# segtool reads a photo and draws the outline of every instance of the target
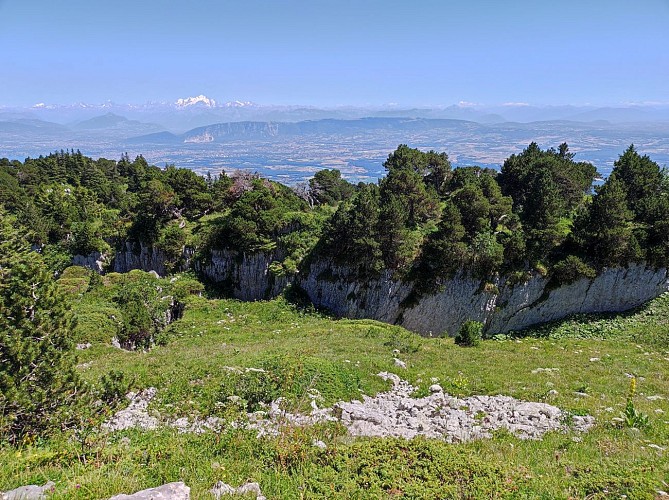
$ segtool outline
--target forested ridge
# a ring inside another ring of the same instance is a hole
[[[606,182],[592,190],[596,169],[591,163],[577,161],[566,144],[544,151],[534,143],[506,160],[499,171],[477,167],[452,168],[447,153],[423,152],[401,144],[383,164],[388,174],[376,184],[349,184],[337,170],[321,170],[308,182],[291,188],[248,172],[237,171],[204,177],[172,165],[161,168],[149,165],[143,157],[94,160],[71,150],[22,161],[0,160],[0,205],[24,227],[27,239],[56,271],[66,267],[74,254],[107,253],[128,240],[161,249],[168,260],[167,269],[178,270],[184,245],[197,248],[204,259],[208,250],[225,248],[245,253],[275,252],[274,274],[295,274],[303,262],[316,258],[327,258],[356,267],[361,277],[390,268],[400,279],[415,281],[419,291],[435,290],[441,281],[461,271],[483,279],[501,273],[519,277],[532,270],[553,276],[558,284],[593,275],[603,268],[641,260],[659,267],[667,265],[669,234],[669,185],[665,171],[648,157],[641,155],[631,146],[621,154]]]

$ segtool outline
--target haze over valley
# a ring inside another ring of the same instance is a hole
[[[78,149],[90,156],[117,159],[125,152],[133,157],[142,153],[149,162],[159,165],[171,164],[192,169],[201,174],[239,169],[258,172],[269,178],[292,184],[308,179],[320,169],[337,167],[350,182],[373,181],[384,175],[383,162],[400,142],[424,150],[446,151],[455,166],[476,165],[498,169],[505,159],[535,141],[542,147],[554,147],[566,141],[578,159],[592,162],[603,176],[608,175],[616,158],[631,143],[663,165],[669,163],[669,107],[654,105],[633,105],[617,107],[569,106],[538,107],[519,103],[496,106],[480,106],[463,103],[450,106],[402,109],[395,106],[322,108],[306,106],[275,106],[236,101],[220,104],[214,99],[201,95],[193,98],[181,98],[173,103],[151,103],[143,105],[120,105],[109,103],[98,105],[35,105],[29,108],[0,107],[0,156],[22,160],[62,149]]]

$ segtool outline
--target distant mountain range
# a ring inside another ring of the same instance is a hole
[[[384,130],[398,132],[404,131],[411,132],[449,128],[464,131],[468,128],[473,129],[480,128],[480,124],[463,120],[408,118],[391,118],[370,117],[357,119],[333,119],[311,120],[296,122],[265,122],[249,121],[220,123],[192,129],[182,134],[162,132],[131,138],[127,142],[133,144],[189,144],[222,142],[239,140],[262,141],[283,138],[322,134],[329,135],[348,135],[373,131],[382,133]]]
[[[173,163],[202,173],[246,169],[286,182],[302,182],[322,168],[337,168],[351,181],[371,181],[384,175],[383,160],[400,144],[447,152],[454,165],[477,165],[498,168],[506,158],[535,141],[544,148],[567,142],[579,160],[591,161],[606,176],[618,156],[632,143],[663,166],[669,164],[669,110],[660,106],[643,106],[619,108],[592,108],[568,106],[541,108],[517,104],[487,108],[465,105],[423,109],[369,108],[343,108],[327,109],[281,106],[264,106],[246,102],[220,103],[204,95],[171,103],[156,103],[139,106],[106,104],[99,106],[41,106],[31,109],[0,109],[0,158],[23,159],[62,149],[78,149],[93,157],[119,158],[122,154],[143,155],[157,166]]]
[[[220,123],[245,121],[260,122],[297,122],[309,120],[336,119],[348,120],[369,117],[381,118],[385,117],[464,120],[487,124],[509,122],[528,123],[538,121],[564,120],[581,122],[606,121],[613,123],[669,122],[669,104],[642,104],[611,107],[579,106],[534,106],[523,103],[508,103],[503,105],[487,106],[465,103],[447,106],[408,108],[390,105],[384,106],[358,107],[348,106],[325,108],[309,106],[263,105],[247,101],[220,102],[204,95],[179,99],[174,102],[150,102],[143,104],[119,104],[108,102],[97,105],[80,103],[68,105],[53,105],[40,103],[28,108],[0,107],[0,121],[6,121],[10,114],[14,119],[39,120],[64,125],[73,125],[106,116],[106,122],[112,121],[109,114],[124,118],[132,123],[115,123],[113,127],[138,126],[137,122],[151,125],[153,133],[162,130],[178,134],[199,127]],[[92,125],[96,126],[97,119]]]

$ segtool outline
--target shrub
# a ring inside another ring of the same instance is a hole
[[[78,379],[75,372],[75,359],[71,334],[74,321],[65,300],[39,255],[31,251],[12,226],[9,218],[0,213],[0,440],[6,439],[10,442],[17,443],[24,437],[47,433],[60,427],[67,418],[67,407],[73,403],[78,393]]]
[[[570,284],[582,278],[592,279],[596,277],[596,273],[594,269],[588,265],[578,257],[573,255],[570,255],[553,266],[552,271],[552,281],[558,286]]]
[[[468,320],[463,323],[454,339],[456,344],[462,346],[473,347],[479,345],[482,337],[483,323],[478,321]]]

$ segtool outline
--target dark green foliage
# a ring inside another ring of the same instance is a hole
[[[171,273],[179,270],[183,254],[183,249],[186,243],[186,236],[183,230],[177,222],[173,221],[161,229],[155,246],[164,253],[165,260],[164,264],[166,270]]]
[[[380,209],[379,204],[379,192],[378,187],[371,185],[362,185],[351,201],[341,204],[325,228],[322,245],[325,254],[341,264],[350,263],[362,264],[365,269],[372,271],[378,271],[382,265],[381,256],[381,248],[378,231]]]
[[[471,268],[474,275],[480,277],[485,277],[494,274],[502,265],[504,258],[504,248],[497,240],[496,235],[486,231],[476,234],[471,244],[472,254],[472,264]]]
[[[613,173],[602,187],[597,189],[597,193],[588,211],[584,213],[575,221],[574,232],[574,237],[593,261],[600,266],[612,266],[621,265],[641,257],[641,251],[637,240],[634,235],[631,223],[633,219],[633,213],[628,207],[626,200],[623,182]]]
[[[559,225],[561,219],[568,216],[575,210],[582,205],[584,197],[590,190],[596,171],[594,166],[586,162],[575,162],[565,143],[561,144],[558,150],[552,149],[542,151],[536,143],[531,143],[521,154],[512,156],[505,161],[498,180],[504,194],[512,197],[514,210],[520,217],[526,236],[526,246],[529,256],[535,260],[542,259],[550,254],[551,250],[563,241],[565,236]]]
[[[349,199],[353,196],[355,189],[353,185],[341,177],[341,172],[336,169],[329,170],[325,169],[317,172],[312,179],[309,180],[309,187],[312,194],[318,204],[329,204],[333,205],[341,201]]]
[[[533,214],[528,204],[538,194],[536,188],[542,185],[549,185],[551,190],[556,188],[559,193],[561,204],[551,207],[557,217],[577,207],[582,201],[583,195],[589,192],[596,172],[595,167],[588,162],[574,162],[573,157],[565,143],[561,144],[558,151],[551,148],[545,151],[541,150],[536,143],[531,143],[520,155],[513,155],[504,162],[499,178],[499,182],[503,193],[513,198],[515,210],[520,214],[522,219]],[[549,175],[552,182],[548,184],[544,179],[538,184],[532,180],[540,173]]]
[[[212,208],[213,204],[213,195],[208,191],[205,179],[191,170],[185,169],[179,169],[172,165],[166,167],[163,174],[165,181],[175,193],[177,197],[176,204],[180,209],[183,215],[190,219],[194,218],[203,214]]]
[[[614,164],[614,168],[612,172],[621,182],[629,208],[642,220],[646,220],[650,214],[652,203],[660,194],[665,186],[664,176],[658,164],[654,162],[646,155],[640,156],[632,144]]]
[[[564,259],[555,264],[551,270],[551,280],[557,286],[570,284],[582,278],[593,279],[596,275],[596,271],[577,256],[573,255],[569,255]]]
[[[430,234],[423,245],[422,254],[417,267],[415,276],[417,287],[422,291],[434,291],[440,280],[451,278],[462,269],[468,259],[469,253],[467,245],[462,241],[465,235],[465,229],[463,225],[460,213],[455,205],[448,200],[444,205],[441,219],[436,231]]]
[[[109,406],[114,407],[124,400],[126,395],[130,390],[135,380],[127,377],[123,371],[112,370],[100,378],[99,390],[96,395]]]
[[[424,174],[427,168],[425,154],[415,150],[409,150],[405,147],[400,146],[396,152],[390,155],[384,166],[388,171],[388,175],[380,181],[381,205],[382,211],[387,203],[396,203],[401,213],[401,223],[413,229],[418,225],[438,216],[439,211],[437,191],[425,183]],[[411,152],[407,159],[407,150]]]
[[[296,214],[306,209],[305,203],[301,200],[287,187],[263,179],[255,178],[250,181],[249,186],[234,203],[220,231],[213,235],[209,245],[215,248],[228,248],[248,252],[267,251],[276,248],[277,238],[296,229],[299,224],[299,218]]]
[[[149,274],[135,271],[121,276],[120,280],[112,286],[110,295],[113,301],[120,309],[122,316],[117,334],[118,341],[122,348],[132,350],[149,348],[155,343],[163,343],[165,339],[161,335],[166,326],[181,315],[183,308],[175,289],[169,281],[155,278]]]
[[[12,225],[12,221],[4,212],[0,212],[0,439],[16,443],[26,436],[51,432],[64,424],[67,417],[65,409],[76,401],[78,381],[74,368],[75,360],[70,333],[74,323],[66,302],[60,294],[52,277],[39,255],[32,251]]]
[[[483,324],[478,321],[468,320],[463,323],[460,328],[454,339],[455,343],[458,345],[466,347],[474,347],[479,345],[482,338]]]

